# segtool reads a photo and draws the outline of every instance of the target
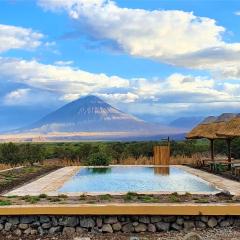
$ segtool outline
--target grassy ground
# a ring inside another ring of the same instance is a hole
[[[22,185],[48,173],[59,168],[60,167],[52,166],[34,166],[30,167],[24,167],[20,169],[16,169],[4,172],[0,172],[0,194],[2,194],[5,192]]]
[[[38,196],[16,196],[0,197],[0,206],[14,205],[37,204],[93,204],[116,203],[184,203],[217,203],[240,203],[240,198],[226,194],[221,193],[214,195],[203,195],[191,194],[187,193],[183,195],[180,195],[176,193],[170,194],[153,195],[139,194],[130,192],[124,195],[108,195],[110,194],[94,196],[86,195],[82,195],[77,197],[67,196],[63,194],[56,196],[47,196],[46,194],[42,194]]]

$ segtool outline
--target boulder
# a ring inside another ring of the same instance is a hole
[[[92,218],[88,217],[84,218],[80,218],[80,226],[86,228],[93,228],[95,226],[95,222]]]
[[[217,218],[211,217],[208,221],[207,223],[210,228],[214,228],[213,227],[217,226],[218,223],[216,219]]]
[[[64,227],[63,231],[63,235],[70,236],[72,236],[75,232],[75,228],[71,227]]]
[[[169,231],[170,225],[170,223],[162,222],[158,222],[157,224],[156,222],[156,227],[158,231]]]
[[[118,222],[119,223],[114,223],[112,226],[113,230],[116,231],[120,231],[122,227],[120,223]]]
[[[141,223],[136,226],[135,227],[135,232],[139,233],[140,232],[146,232],[147,228],[146,224]]]
[[[109,224],[104,224],[102,227],[102,232],[109,233],[113,233],[113,230],[111,225]]]

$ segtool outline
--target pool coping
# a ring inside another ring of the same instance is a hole
[[[145,204],[141,203],[135,204],[127,203],[129,204],[78,204],[58,205],[56,204],[52,205],[48,204],[42,205],[16,205],[0,207],[0,215],[2,216],[9,215],[7,216],[22,215],[193,215],[224,216],[224,215],[235,216],[240,215],[240,203],[226,203],[203,204],[185,203],[177,203]]]
[[[11,191],[5,194],[5,196],[10,196],[14,195],[21,196],[27,195],[36,196],[44,193],[50,196],[56,196],[62,193],[57,190],[67,181],[73,177],[80,168],[85,168],[90,166],[73,166],[69,167],[64,167],[57,170],[33,182]],[[240,195],[240,182],[235,181],[226,179],[222,177],[189,167],[181,165],[169,165],[175,167],[182,169],[187,172],[199,177],[205,181],[217,187],[219,191],[209,192],[188,192],[194,194],[209,194],[207,195],[215,194],[220,191],[229,191],[233,195]],[[92,193],[86,192],[80,192],[68,193],[64,192],[65,195],[72,196],[78,196],[82,194],[93,195],[109,194],[114,195],[122,195],[127,193],[123,192],[118,193],[114,192],[96,192]],[[166,167],[166,165],[110,165],[109,167],[119,166],[130,167],[134,166],[155,167]],[[170,194],[174,191],[155,191],[153,192],[135,192],[141,194]],[[181,192],[177,192],[180,194],[186,194],[186,190]],[[100,169],[107,166],[99,166]],[[93,165],[89,167],[94,167]]]

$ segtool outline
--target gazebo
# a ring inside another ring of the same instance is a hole
[[[226,127],[226,123],[233,119],[236,115],[228,113],[224,113],[218,117],[211,116],[207,118],[188,133],[186,137],[188,139],[198,139],[205,138],[209,140],[210,141],[210,145],[211,159],[213,162],[214,158],[214,140],[219,139],[226,139],[228,147],[228,160],[231,161],[231,143],[232,137],[224,136],[226,135],[216,134],[219,132],[223,131]]]

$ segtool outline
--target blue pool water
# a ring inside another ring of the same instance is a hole
[[[83,168],[73,177],[62,186],[58,191],[62,193],[67,192],[87,192],[91,193],[102,192],[113,192],[117,193],[122,192],[150,192],[169,191],[204,192],[213,192],[218,190],[212,185],[198,177],[176,167],[160,167],[156,168],[152,167],[113,167],[99,168]]]

